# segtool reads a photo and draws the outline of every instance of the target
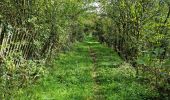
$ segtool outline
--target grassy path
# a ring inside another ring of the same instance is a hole
[[[36,86],[32,89],[30,91],[33,95],[30,96],[30,98],[34,98],[37,100],[144,100],[151,97],[154,92],[144,85],[141,85],[135,82],[135,76],[134,69],[127,64],[123,62],[115,52],[109,48],[105,46],[100,44],[95,40],[91,38],[87,38],[84,42],[75,44],[74,48],[70,51],[66,53],[61,53],[58,58],[56,58],[54,62],[54,66],[49,74],[40,84],[41,85]]]
[[[105,76],[105,75],[109,74],[107,69],[113,69],[117,66],[119,66],[122,62],[122,60],[118,57],[119,56],[110,49],[104,46],[93,40],[90,40],[90,42],[88,42],[90,54],[91,57],[93,62],[93,72],[94,88],[94,99],[97,100],[105,100],[110,98],[110,100],[113,95],[114,95],[114,91],[110,92],[110,91],[107,93],[108,90],[112,90],[113,89],[109,87],[107,91],[106,87],[107,89],[107,85],[111,84],[113,82],[109,83],[111,82],[108,82],[113,80],[111,79],[110,78]]]
[[[96,58],[97,60],[96,55],[95,51],[90,47],[92,46],[89,46],[89,47],[89,53],[93,62],[92,76],[94,84],[93,88],[94,94],[93,98],[97,100],[100,99],[104,98],[102,97],[104,96],[97,93],[99,93],[98,89],[99,85],[96,79],[97,75],[97,70],[96,72],[97,66]]]

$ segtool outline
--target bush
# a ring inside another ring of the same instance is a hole
[[[40,60],[35,61],[31,60],[26,60],[22,58],[19,54],[14,54],[16,55],[9,56],[4,59],[1,61],[0,74],[0,88],[1,90],[0,95],[0,99],[9,99],[22,93],[21,89],[22,89],[32,84],[33,83],[37,82],[38,79],[44,75],[45,75],[46,71],[44,66],[43,61],[38,61]]]

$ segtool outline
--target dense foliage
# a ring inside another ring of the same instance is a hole
[[[108,1],[104,1],[100,3],[102,7],[102,11],[99,16],[97,21],[96,28],[97,33],[94,33],[102,43],[106,43],[110,47],[114,48],[119,54],[123,59],[131,63],[136,69],[136,73],[138,78],[146,82],[151,84],[149,85],[153,85],[162,93],[168,93],[165,95],[169,95],[169,91],[170,77],[169,73],[170,69],[169,70],[170,64],[170,36],[169,32],[170,2],[167,0],[112,0]]]
[[[60,50],[67,50],[73,42],[82,40],[84,36],[83,30],[84,30],[83,22],[83,18],[86,14],[85,13],[86,9],[83,7],[84,3],[77,0],[0,0],[0,43],[1,46],[0,51],[1,56],[0,79],[0,86],[1,90],[0,94],[0,98],[9,98],[13,96],[14,90],[16,94],[17,94],[21,88],[33,83],[36,77],[40,78],[46,72],[46,68],[44,68],[45,64],[50,64],[50,59],[56,55]]]
[[[159,98],[168,99],[170,96],[170,32],[169,28],[170,22],[170,0],[0,0],[0,73],[0,99],[7,99],[17,97],[17,95],[22,93],[22,89],[28,87],[37,82],[37,80],[41,78],[49,72],[50,74],[49,66],[52,66],[55,57],[62,51],[67,51],[75,42],[84,40],[90,33],[102,43],[115,50],[121,58],[132,65],[135,69],[137,82],[146,84],[152,88],[159,92]]]

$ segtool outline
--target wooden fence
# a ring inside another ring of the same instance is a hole
[[[3,58],[4,58],[8,56],[12,55],[17,52],[19,52],[23,55],[21,56],[26,59],[31,56],[33,42],[34,34],[29,34],[32,33],[24,28],[15,28],[10,25],[6,25],[6,26],[1,23],[0,24],[0,57]]]

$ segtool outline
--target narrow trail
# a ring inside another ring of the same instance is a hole
[[[75,44],[73,48],[69,51],[65,53],[60,53],[58,57],[54,60],[54,66],[47,77],[44,78],[44,79],[40,85],[34,88],[32,92],[33,94],[34,100],[90,100],[143,100],[143,95],[147,95],[148,94],[146,86],[142,86],[134,81],[135,70],[130,67],[128,66],[130,65],[123,64],[123,62],[118,55],[118,54],[111,49],[106,46],[101,44],[94,39],[92,38],[88,38],[83,42]],[[142,91],[138,91],[139,89],[141,90],[142,88]],[[29,94],[24,94],[27,95]]]
[[[99,84],[96,79],[97,78],[97,74],[98,74],[96,70],[97,68],[97,64],[96,60],[97,60],[95,51],[89,46],[89,50],[90,56],[92,59],[93,63],[92,76],[94,83],[93,89],[94,93],[94,95],[93,99],[97,100],[101,100],[102,99],[103,100],[104,99],[102,95],[100,94],[98,93],[100,93],[99,88]]]

